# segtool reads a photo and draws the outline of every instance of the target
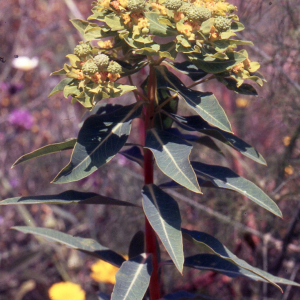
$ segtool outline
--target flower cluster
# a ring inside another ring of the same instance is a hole
[[[70,81],[65,84],[63,89],[65,97],[71,95],[74,101],[78,101],[90,110],[102,98],[116,97],[136,88],[116,83],[119,78],[135,73],[156,57],[160,58],[160,62],[166,59],[176,60],[177,54],[182,53],[186,59],[204,72],[213,74],[219,81],[227,85],[225,78],[229,78],[236,83],[236,92],[246,79],[251,80],[262,86],[263,78],[257,71],[260,65],[256,62],[250,62],[246,50],[235,51],[238,45],[251,45],[251,42],[233,39],[237,32],[245,29],[235,13],[237,8],[224,0],[99,0],[93,3],[92,14],[87,20],[100,21],[102,25],[77,19],[73,21],[73,25],[83,33],[84,37],[88,42],[77,45],[74,50],[74,54],[67,55],[71,65],[65,65],[63,70],[53,73],[57,75],[66,74]],[[132,66],[138,61],[144,61],[147,63],[138,67]],[[92,46],[91,41],[97,41],[98,47]],[[163,38],[169,38],[164,43]],[[125,65],[128,70],[123,70]]]

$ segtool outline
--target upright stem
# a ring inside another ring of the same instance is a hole
[[[146,252],[152,254],[153,269],[150,281],[149,289],[150,295],[150,300],[156,300],[160,298],[159,278],[158,261],[158,256],[156,244],[156,237],[155,232],[151,226],[147,218],[145,216],[145,244]],[[151,129],[153,125],[154,113],[154,109],[156,89],[156,79],[154,67],[150,64],[150,71],[148,85],[148,93],[147,97],[149,101],[148,105],[145,107],[144,114],[145,115],[143,131],[142,133],[143,145],[145,144],[145,141],[147,130]],[[144,184],[153,184],[153,156],[152,152],[148,149],[144,149]]]

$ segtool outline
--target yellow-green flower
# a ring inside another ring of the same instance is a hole
[[[90,275],[95,281],[99,282],[110,283],[115,284],[116,280],[115,281],[115,276],[118,270],[118,268],[102,260],[99,260],[91,266],[92,273]]]
[[[48,291],[50,300],[85,300],[85,291],[83,290],[82,289],[80,285],[70,282],[61,282],[53,284]]]

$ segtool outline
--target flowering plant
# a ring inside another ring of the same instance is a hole
[[[62,90],[66,98],[71,96],[73,103],[78,102],[90,111],[90,115],[83,123],[77,138],[46,146],[23,156],[16,161],[16,165],[37,157],[69,149],[74,149],[69,164],[62,169],[54,179],[53,183],[65,183],[83,179],[108,162],[118,153],[139,164],[144,170],[144,185],[142,189],[142,206],[145,217],[145,233],[138,232],[131,242],[128,260],[94,240],[71,236],[51,229],[24,227],[14,227],[20,231],[43,236],[97,257],[120,268],[116,275],[116,283],[110,299],[183,299],[195,297],[189,293],[160,295],[159,268],[169,264],[174,265],[182,274],[184,266],[201,270],[213,270],[231,277],[241,276],[270,283],[281,289],[277,283],[298,285],[291,281],[274,276],[252,266],[237,257],[217,239],[207,233],[181,228],[181,219],[178,204],[164,189],[183,187],[195,193],[202,194],[200,186],[234,190],[277,216],[281,217],[280,209],[259,187],[225,167],[190,160],[190,154],[194,144],[198,142],[214,150],[218,149],[211,138],[216,139],[258,163],[265,164],[264,158],[251,146],[233,134],[229,120],[213,93],[199,91],[192,88],[214,79],[237,93],[257,96],[255,88],[244,80],[263,86],[264,77],[258,72],[259,64],[250,60],[245,49],[237,51],[238,45],[252,45],[251,41],[235,40],[236,32],[244,29],[236,14],[236,7],[222,0],[197,0],[193,1],[171,0],[146,1],[142,0],[100,0],[93,3],[92,14],[87,21],[75,19],[71,21],[86,41],[77,45],[72,54],[68,54],[69,64],[51,74],[67,76],[51,91],[50,96]],[[69,190],[57,195],[19,197],[3,200],[0,204],[30,204],[34,203],[77,204],[101,204],[129,206],[141,209],[135,204],[93,193]],[[183,237],[211,253],[201,253],[184,258]],[[133,119],[140,119],[140,144],[127,143]],[[136,100],[127,106],[123,103],[110,105],[104,99],[118,97],[133,91]],[[169,182],[162,184],[154,184],[154,160],[159,170],[169,178]],[[157,236],[172,260],[160,261],[157,244]],[[179,100],[190,109],[192,115],[180,116],[178,109]],[[182,73],[195,82],[188,87],[177,77]],[[144,80],[141,85],[134,85],[134,73]],[[197,133],[206,135],[202,140]]]

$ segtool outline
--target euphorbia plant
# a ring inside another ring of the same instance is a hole
[[[78,102],[91,112],[82,125],[77,138],[46,146],[21,157],[14,166],[34,158],[68,149],[74,149],[69,164],[61,170],[54,179],[53,183],[67,183],[85,178],[107,163],[118,153],[139,164],[144,172],[144,185],[142,189],[142,212],[145,216],[145,234],[138,232],[131,242],[128,260],[94,240],[71,236],[51,229],[27,227],[14,227],[18,230],[46,237],[102,259],[120,268],[116,276],[116,283],[110,299],[116,300],[125,299],[137,300],[145,298],[153,300],[164,298],[160,293],[159,268],[167,264],[174,264],[180,273],[187,267],[203,270],[213,270],[231,277],[242,276],[271,283],[280,289],[277,283],[298,285],[294,282],[279,278],[253,267],[237,257],[212,236],[201,231],[191,231],[181,227],[181,218],[177,202],[167,193],[166,189],[182,187],[201,195],[201,186],[233,190],[240,193],[277,216],[282,217],[279,208],[260,188],[227,168],[196,161],[191,162],[189,156],[195,143],[215,149],[214,138],[260,164],[265,164],[265,160],[255,149],[233,134],[227,116],[212,92],[196,90],[203,83],[214,79],[237,93],[251,95],[257,95],[255,88],[244,80],[249,80],[261,86],[265,78],[258,72],[259,64],[250,60],[245,49],[237,51],[238,45],[251,45],[250,41],[237,40],[235,32],[245,29],[235,13],[236,7],[222,0],[199,0],[193,1],[171,0],[159,0],[155,2],[142,0],[101,0],[93,3],[92,14],[87,21],[76,19],[71,21],[85,39],[75,47],[73,54],[68,54],[69,63],[51,75],[65,75],[64,79],[54,88],[50,95],[63,91],[65,98],[72,97],[72,103]],[[31,204],[35,203],[62,204],[100,204],[130,206],[141,208],[123,200],[118,200],[94,193],[69,190],[57,195],[46,195],[5,199],[0,204]],[[183,238],[207,250],[210,254],[204,253],[184,258],[183,247]],[[139,118],[139,142],[135,145],[126,142],[130,134],[132,121]],[[154,165],[169,178],[169,182],[162,184],[154,183]],[[129,92],[133,93],[129,104],[125,105],[121,98],[114,104],[108,104],[106,99],[118,97]],[[159,262],[157,237],[172,260]],[[188,293],[167,295],[165,299],[194,298]],[[178,108],[179,101],[188,108],[190,115],[179,115]],[[187,86],[177,76],[188,77],[194,81],[193,85]],[[142,84],[136,86],[134,80],[141,79]],[[206,137],[198,137],[199,132]]]

